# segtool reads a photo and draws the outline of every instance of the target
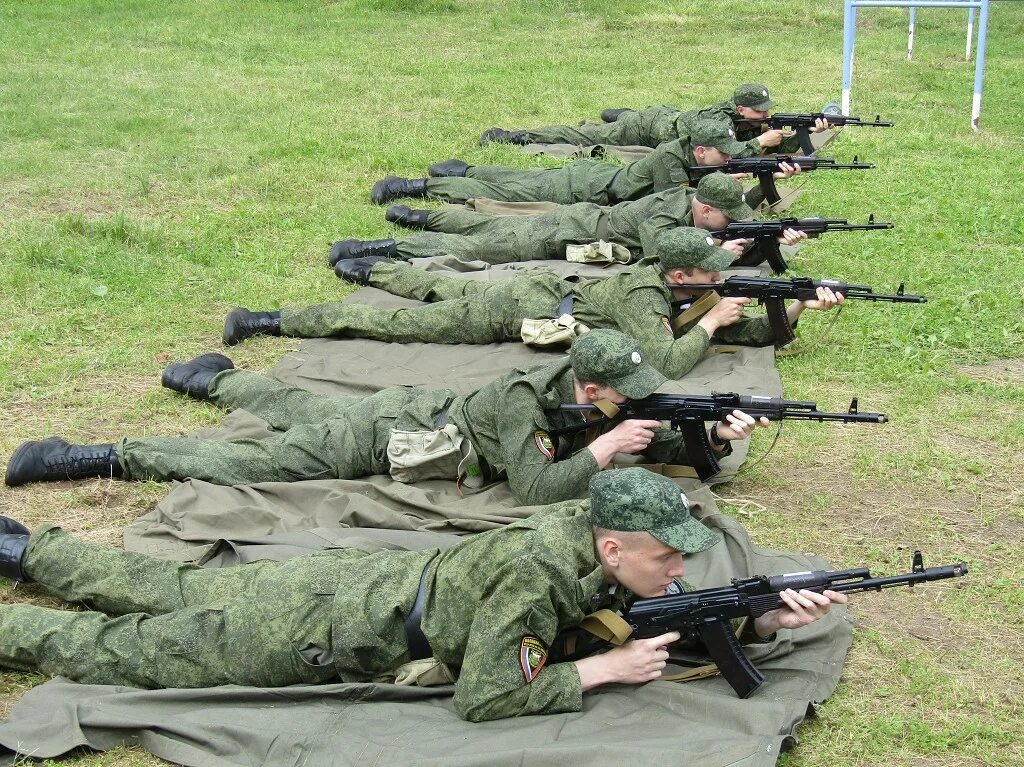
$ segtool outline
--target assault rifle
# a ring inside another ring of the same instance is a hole
[[[800,219],[791,217],[767,220],[742,221],[729,223],[724,229],[710,231],[711,235],[724,241],[738,239],[753,240],[753,247],[735,262],[735,266],[755,266],[767,261],[775,273],[783,273],[789,268],[780,250],[780,245],[777,239],[787,229],[794,229],[806,232],[810,238],[815,238],[826,232],[893,229],[894,225],[890,222],[875,222],[871,213],[866,224],[851,224],[845,219],[836,219],[813,217]]]
[[[817,287],[827,287],[849,299],[901,303],[924,303],[928,300],[920,295],[904,294],[904,283],[900,284],[895,294],[876,294],[870,286],[853,284],[827,279],[815,280],[805,277],[786,279],[756,277],[730,276],[723,283],[687,285],[686,288],[699,291],[712,290],[722,297],[740,297],[754,299],[765,306],[769,324],[776,335],[776,342],[780,347],[794,340],[795,336],[785,308],[784,300],[815,300]]]
[[[815,127],[816,120],[821,119],[827,120],[830,126],[839,127],[849,126],[870,127],[893,127],[894,123],[881,121],[878,115],[874,121],[865,121],[858,117],[824,112],[815,113],[776,113],[762,119],[741,119],[732,121],[737,129],[762,129],[762,131],[776,129],[790,129],[796,133],[802,151],[806,154],[813,154],[815,149],[811,141],[811,129]]]
[[[964,576],[968,573],[967,564],[959,563],[925,569],[920,551],[915,551],[911,572],[895,576],[872,578],[867,567],[835,571],[812,571],[772,576],[760,576],[733,580],[732,585],[635,600],[621,617],[632,630],[629,638],[648,638],[679,630],[682,642],[700,637],[718,669],[740,698],[747,698],[763,684],[765,678],[743,653],[730,621],[745,618],[754,619],[785,604],[778,594],[785,589],[806,589],[819,593],[830,590],[842,593],[854,593],[884,589]],[[607,647],[607,642],[588,635],[580,628],[559,635],[555,648],[572,647],[572,651],[561,653],[559,660],[575,660]]]
[[[728,174],[747,173],[752,174],[758,181],[761,190],[768,204],[775,204],[781,200],[781,196],[775,184],[774,173],[780,172],[782,163],[799,166],[804,172],[819,169],[839,170],[852,169],[871,169],[876,166],[871,163],[860,163],[855,155],[853,162],[848,164],[838,164],[834,159],[804,156],[775,155],[770,157],[757,157],[735,158],[724,164],[704,166],[690,166],[685,169],[692,187],[702,178],[714,172],[720,172]]]
[[[870,412],[858,412],[857,398],[852,399],[848,412],[823,412],[818,410],[816,403],[733,393],[719,393],[708,395],[684,395],[658,394],[616,405],[606,400],[591,405],[563,404],[558,406],[558,410],[584,414],[600,413],[602,417],[550,431],[550,436],[555,439],[592,428],[605,428],[630,419],[666,421],[672,429],[680,431],[689,461],[699,479],[703,481],[718,473],[720,469],[716,454],[710,444],[704,423],[708,421],[721,421],[736,408],[756,418],[764,417],[773,421],[791,420],[830,421],[845,423],[885,423],[889,420],[886,414]]]

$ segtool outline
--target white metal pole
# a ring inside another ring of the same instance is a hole
[[[907,55],[908,61],[912,60],[916,22],[916,7],[911,6],[909,10],[909,25],[908,32]]]

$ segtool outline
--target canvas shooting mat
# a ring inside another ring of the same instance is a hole
[[[641,687],[610,687],[585,695],[583,712],[468,724],[453,714],[449,688],[424,689],[383,684],[339,684],[268,689],[230,687],[144,691],[131,688],[79,685],[58,678],[29,691],[0,726],[0,744],[38,758],[54,757],[81,746],[104,750],[129,742],[176,763],[201,766],[264,764],[342,765],[389,764],[502,765],[579,763],[617,766],[624,761],[705,766],[772,765],[812,703],[828,698],[838,681],[852,633],[846,611],[837,609],[825,620],[797,632],[781,632],[773,643],[749,647],[747,651],[769,681],[751,700],[739,700],[722,679],[711,678],[685,684],[657,682]],[[533,512],[517,505],[504,482],[462,498],[452,482],[434,481],[405,485],[377,476],[354,480],[334,480],[224,487],[198,481],[176,482],[167,497],[125,532],[125,548],[173,559],[198,560],[210,567],[232,566],[259,559],[282,559],[325,547],[354,546],[368,550],[446,547],[463,535],[499,527]],[[484,346],[383,343],[358,339],[306,340],[269,373],[278,380],[320,392],[369,393],[391,385],[428,385],[471,391],[515,366],[542,362],[564,352],[542,352],[514,342]],[[697,587],[727,583],[730,578],[826,567],[815,557],[756,548],[735,518],[720,513],[710,489],[681,479],[690,496],[694,515],[721,533],[726,542],[688,560],[686,578]],[[667,390],[685,392],[727,391],[782,395],[772,348],[709,355],[684,380],[671,383]],[[237,410],[204,437],[269,436],[267,423]],[[408,301],[366,288],[345,299],[394,306]],[[510,264],[466,273],[476,279],[501,279],[528,265]],[[541,264],[565,273],[608,271],[559,262]],[[476,268],[433,258],[428,268]]]

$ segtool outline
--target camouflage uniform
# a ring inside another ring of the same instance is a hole
[[[742,153],[744,149],[724,122],[702,120],[694,124],[689,135],[666,142],[642,159],[624,166],[591,160],[579,160],[558,168],[526,170],[491,166],[471,166],[464,177],[429,178],[426,184],[427,195],[451,202],[460,202],[479,197],[505,201],[548,201],[564,204],[587,202],[599,205],[613,205],[620,202],[637,200],[647,195],[690,184],[687,169],[697,164],[693,151],[693,146],[713,146],[730,155]]]
[[[696,317],[673,333],[670,322],[680,312],[673,308],[673,297],[657,264],[638,265],[607,278],[584,278],[572,283],[550,272],[538,271],[488,283],[418,269],[396,261],[374,265],[368,284],[396,295],[433,303],[427,306],[401,309],[384,309],[346,302],[317,305],[303,309],[282,309],[281,328],[284,335],[306,337],[355,336],[395,342],[480,343],[519,339],[523,319],[553,317],[561,298],[573,295],[572,316],[590,328],[615,328],[638,340],[650,364],[672,379],[684,376],[702,358],[711,341]],[[760,346],[772,344],[776,339],[763,315],[721,328],[715,335],[716,342]]]
[[[580,146],[605,145],[657,147],[665,142],[687,137],[694,121],[699,119],[728,120],[734,124],[743,119],[737,111],[737,101],[752,106],[749,91],[768,93],[766,89],[756,83],[739,87],[732,98],[699,110],[685,111],[667,106],[654,106],[638,111],[625,111],[612,123],[584,123],[578,126],[557,125],[524,131],[532,142],[541,144],[566,143]],[[746,143],[746,151],[737,157],[756,156],[762,152],[757,138],[760,130],[746,127],[738,127],[737,139]],[[781,145],[772,151],[780,153],[800,153],[797,136],[785,138]]]
[[[480,260],[494,264],[531,260],[564,259],[566,245],[604,240],[623,245],[635,254],[641,254],[645,242],[649,243],[657,232],[670,227],[693,225],[690,202],[696,191],[690,188],[675,188],[607,208],[591,203],[579,203],[559,207],[547,213],[521,216],[492,216],[456,207],[443,208],[429,213],[426,231],[397,238],[397,253],[403,259],[451,254],[463,260]]]
[[[98,612],[57,610],[20,604],[0,605],[0,666],[68,677],[82,683],[187,688],[232,684],[262,686],[373,680],[410,660],[404,624],[416,598],[422,573],[425,597],[420,626],[434,657],[459,673],[453,702],[460,716],[476,721],[528,714],[580,711],[583,702],[579,674],[571,663],[546,663],[547,649],[559,632],[573,627],[598,606],[620,607],[622,600],[611,597],[593,543],[594,520],[613,528],[619,523],[613,503],[605,518],[591,512],[588,500],[554,505],[508,527],[471,536],[445,552],[330,550],[281,562],[262,561],[234,568],[206,570],[77,540],[51,525],[33,532],[23,562],[24,573],[63,601],[86,602]],[[689,516],[683,499],[682,510],[659,518],[662,539],[693,552],[707,548],[716,539]],[[646,483],[654,476],[636,469],[608,473],[612,493],[623,485]],[[659,493],[635,487],[628,497],[646,499]],[[652,515],[630,510],[649,529],[656,523]],[[660,494],[680,498],[677,486]],[[627,517],[620,529],[638,529]],[[596,488],[595,505],[603,497]]]
[[[458,395],[452,390],[393,387],[364,398],[318,395],[240,370],[228,370],[216,375],[209,389],[212,400],[222,407],[245,408],[285,433],[264,439],[210,440],[179,437],[148,437],[125,439],[115,448],[127,478],[163,480],[192,478],[225,485],[354,477],[391,472],[387,450],[393,430],[434,433],[442,413],[475,448],[482,481],[495,481],[507,475],[513,495],[523,504],[550,503],[584,495],[590,478],[600,470],[594,455],[586,448],[587,438],[583,432],[551,444],[548,434],[554,430],[581,421],[581,414],[558,411],[558,405],[575,402],[572,367],[568,358],[527,370],[516,369],[472,394]],[[686,452],[678,433],[663,428],[646,452],[653,461],[686,464]],[[652,381],[638,396],[646,396],[665,380],[647,365]],[[595,348],[604,344],[608,333],[587,340]],[[632,350],[637,350],[636,341],[613,334]]]

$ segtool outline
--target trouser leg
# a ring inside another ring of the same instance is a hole
[[[535,143],[566,143],[584,146],[599,144],[618,145],[646,145],[643,128],[646,121],[642,112],[629,112],[623,114],[615,123],[594,123],[588,122],[578,126],[556,125],[525,131]]]
[[[218,571],[206,571],[74,541],[56,529],[42,530],[31,542],[27,564],[35,579],[65,599],[86,599],[120,616],[111,617],[100,612],[72,612],[25,605],[0,605],[0,665],[68,677],[84,683],[131,685],[141,687],[201,687],[228,684],[271,686],[329,681],[337,676],[330,659],[333,594],[338,577],[338,560],[316,555],[278,563],[269,562]]]
[[[474,198],[486,198],[504,201],[550,201],[562,204],[568,204],[580,201],[571,197],[566,168],[534,169],[518,169],[495,166],[473,166],[468,169],[465,177],[442,177],[429,179],[427,183],[428,195],[452,202],[462,202]]]
[[[296,425],[322,423],[342,413],[365,398],[348,396],[316,394],[301,388],[288,386],[265,376],[234,368],[217,375],[212,382],[210,388],[211,399],[220,407],[245,410],[267,421],[273,429],[286,431]]]
[[[397,309],[386,309],[345,302],[317,305],[298,310],[282,311],[282,331],[284,335],[306,337],[327,337],[340,336],[365,338],[398,343],[488,343],[519,337],[519,327],[509,315],[510,307],[500,305],[498,298],[484,300],[481,293],[422,306]],[[488,287],[495,287],[500,283],[488,283]]]
[[[445,301],[477,295],[487,286],[487,282],[448,275],[442,272],[429,271],[408,266],[403,263],[383,262],[374,266],[370,274],[369,285],[388,292],[394,295],[427,302]]]
[[[384,390],[355,402],[323,423],[295,425],[283,434],[261,439],[243,439],[223,441],[170,437],[124,439],[116,448],[127,478],[163,480],[192,478],[227,485],[342,478],[346,479],[388,472],[386,449],[393,417],[413,393],[404,387]]]

